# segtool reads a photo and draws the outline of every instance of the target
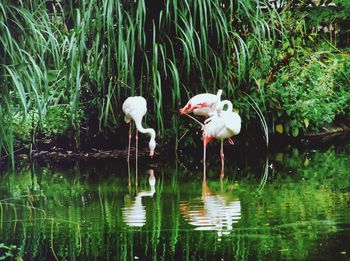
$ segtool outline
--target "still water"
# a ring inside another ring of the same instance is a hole
[[[14,172],[3,170],[0,179],[0,259],[35,260],[225,260],[350,260],[350,183],[349,174],[350,164],[350,145],[319,150],[304,150],[290,149],[283,152],[270,153],[268,157],[259,159],[248,155],[238,158],[227,156],[225,168],[225,176],[220,180],[220,160],[215,158],[209,159],[205,180],[199,164],[188,164],[185,159],[171,160],[161,160],[152,164],[139,164],[137,174],[132,161],[130,174],[125,161],[103,161],[68,164],[40,163],[21,163]]]

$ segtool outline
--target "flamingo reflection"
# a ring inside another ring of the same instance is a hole
[[[228,234],[233,229],[233,225],[241,219],[241,206],[240,201],[233,196],[232,193],[233,186],[229,187],[228,192],[212,192],[206,181],[205,175],[203,175],[202,190],[202,196],[194,200],[181,202],[180,205],[180,212],[190,224],[196,227],[195,230],[206,230],[217,231],[219,238],[223,235]]]
[[[146,221],[146,209],[144,205],[142,205],[142,197],[153,197],[154,194],[156,190],[155,189],[156,179],[154,175],[154,171],[155,170],[151,169],[149,170],[149,174],[148,181],[150,186],[150,190],[146,191],[141,191],[137,193],[135,198],[131,203],[127,204],[126,205],[122,210],[123,221],[129,226],[136,227],[141,227],[145,225]]]

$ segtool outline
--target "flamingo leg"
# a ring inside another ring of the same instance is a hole
[[[130,176],[130,154],[131,142],[131,138],[132,126],[130,121],[129,133],[128,136],[129,136],[128,149],[127,163],[128,165],[128,184],[129,190],[131,185]]]
[[[129,138],[128,143],[128,153],[127,160],[129,163],[130,159],[130,154],[131,142],[131,138],[132,126],[130,121],[130,123],[128,137]]]
[[[135,173],[136,175],[136,187],[138,184],[138,131],[136,128],[136,138],[135,136],[136,144],[136,165],[135,163],[136,167]]]
[[[206,179],[206,147],[207,143],[205,138],[205,134],[203,137],[203,180],[205,183]]]
[[[220,178],[223,178],[224,176],[224,155],[223,144],[223,140],[221,140],[221,147],[220,151],[221,163],[221,171]]]

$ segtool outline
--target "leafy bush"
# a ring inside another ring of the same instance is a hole
[[[0,260],[14,260],[14,259],[18,260],[22,260],[22,259],[19,255],[20,248],[19,248],[15,245],[5,245],[4,243],[0,243]]]
[[[349,64],[350,60],[339,55],[333,55],[325,53],[311,53],[309,56],[291,60],[289,64],[278,71],[275,76],[275,81],[268,85],[267,92],[269,103],[269,109],[275,113],[276,130],[297,136],[301,129],[304,133],[308,129],[314,130],[318,128],[326,122],[330,123],[334,120],[336,115],[345,111],[350,101],[350,94],[349,90],[350,82],[347,81],[344,72]]]
[[[49,108],[45,115],[42,115],[42,119],[40,119],[39,114],[34,111],[29,112],[29,118],[25,121],[22,114],[18,113],[14,115],[12,119],[13,135],[16,141],[24,143],[30,143],[39,133],[47,138],[52,138],[57,135],[61,134],[65,134],[67,130],[72,129],[72,125],[70,121],[69,112],[68,108],[64,106],[54,106]]]

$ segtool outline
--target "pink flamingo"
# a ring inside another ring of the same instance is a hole
[[[125,115],[124,119],[126,123],[130,123],[129,134],[128,158],[128,163],[130,158],[131,135],[131,120],[134,121],[137,129],[136,132],[136,164],[137,166],[138,143],[138,131],[148,134],[151,136],[149,143],[150,154],[151,158],[154,154],[154,152],[156,145],[155,138],[156,134],[153,128],[149,128],[145,129],[142,125],[142,120],[147,111],[147,105],[146,101],[143,97],[139,96],[134,96],[126,99],[122,105],[122,109]]]
[[[200,124],[203,130],[205,125],[189,114],[189,113],[193,113],[195,115],[201,116],[208,117],[215,114],[220,116],[223,109],[226,104],[227,106],[226,112],[232,112],[233,106],[229,100],[225,100],[221,101],[222,90],[221,89],[215,94],[205,93],[199,94],[191,98],[184,107],[180,109],[180,113],[186,115]],[[221,141],[221,157],[223,157],[223,138]],[[233,143],[230,138],[229,141],[232,145]],[[223,174],[223,169],[222,172]]]
[[[221,140],[221,148],[220,152],[221,160],[221,178],[224,174],[224,161],[223,140],[228,139],[234,136],[239,134],[241,129],[241,118],[238,113],[230,111],[221,111],[220,114],[214,113],[206,120],[203,129],[203,144],[204,148],[203,157],[203,164],[204,174],[206,171],[206,146],[212,139],[216,139]]]
[[[180,109],[180,113],[185,115],[197,121],[203,128],[203,124],[189,114],[192,113],[195,115],[200,116],[208,117],[210,113],[216,112],[220,113],[220,111],[222,111],[224,106],[227,105],[228,107],[227,111],[228,110],[232,110],[232,104],[231,102],[227,100],[221,101],[222,90],[221,89],[217,92],[216,96],[215,94],[205,93],[199,94],[191,98],[184,107]]]

